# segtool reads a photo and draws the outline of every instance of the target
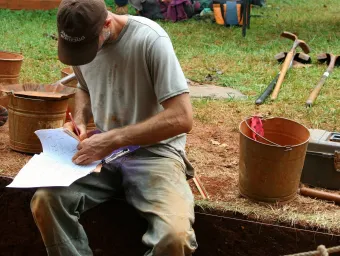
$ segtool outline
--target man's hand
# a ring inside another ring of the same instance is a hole
[[[99,134],[95,134],[90,137],[85,139],[79,143],[78,148],[79,151],[76,153],[72,159],[72,161],[76,164],[82,165],[86,165],[98,160],[100,160],[109,155],[113,150],[118,149],[116,147],[112,146],[111,142],[107,137],[107,133],[101,133]]]
[[[94,135],[81,141],[78,146],[78,151],[73,158],[73,162],[77,164],[84,165],[91,163],[94,161],[102,159],[110,154],[114,150],[124,146],[135,145],[150,145],[183,133],[189,132],[192,127],[192,109],[188,92],[171,98],[161,103],[165,110],[142,122],[135,124],[126,126],[121,128],[117,128],[109,131]]]
[[[77,124],[78,129],[80,132],[79,138],[81,142],[82,141],[88,137],[86,129],[86,126],[83,124]],[[66,122],[63,127],[63,128],[68,130],[76,134],[77,136],[77,133],[75,131],[74,126],[72,122]]]

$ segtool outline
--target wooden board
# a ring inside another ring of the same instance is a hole
[[[46,10],[53,9],[58,7],[61,1],[62,0],[0,0],[0,8],[4,8],[8,9],[17,10],[25,9],[32,10]]]

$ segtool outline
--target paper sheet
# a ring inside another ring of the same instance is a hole
[[[6,187],[18,187],[22,188],[37,187],[62,186],[68,186],[78,179],[82,178],[92,172],[101,161],[97,161],[89,165],[83,166],[77,165],[72,162],[72,158],[77,151],[77,145],[80,142],[63,131],[62,127],[57,129],[49,129],[39,130],[35,132],[42,143],[43,151],[40,155],[34,155],[24,167],[20,171],[14,179],[12,183]]]

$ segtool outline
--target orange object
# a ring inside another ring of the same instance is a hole
[[[291,201],[296,197],[306,154],[307,146],[310,136],[309,130],[304,126],[292,120],[284,118],[271,118],[263,120],[263,128],[265,132],[265,137],[258,136],[256,142],[252,137],[253,132],[250,128],[250,124],[251,118],[248,118],[239,125],[240,137],[239,172],[239,191],[241,195],[252,200],[270,203],[283,203]]]
[[[227,10],[227,4],[225,3],[220,3],[214,2],[213,5],[213,10],[216,23],[220,25],[225,25],[225,18]],[[241,3],[238,3],[237,6],[237,13],[238,21],[239,25],[243,25],[243,18],[241,12]],[[223,9],[223,14],[222,11],[222,7]]]
[[[4,86],[11,84],[15,84],[19,83],[19,77],[24,56],[20,54],[12,52],[0,51],[0,83]],[[0,103],[3,107],[7,107],[8,106],[9,98],[5,93],[0,92]]]
[[[340,204],[340,195],[334,192],[335,193],[332,193],[315,189],[307,188],[308,187],[303,187],[299,189],[299,193],[304,196],[309,196],[307,197],[315,198],[328,201],[332,201],[336,203],[336,204]]]
[[[57,100],[55,99],[51,100],[47,99],[36,99],[22,97],[18,97],[14,95],[9,95],[8,114],[8,119],[10,144],[9,145],[11,149],[21,152],[30,153],[42,153],[42,147],[40,141],[34,132],[41,129],[50,129],[59,128],[63,126],[65,119],[67,107],[67,98]]]
[[[70,119],[74,127],[75,133],[76,131],[77,136],[80,136],[80,132],[78,128],[75,123],[71,113],[69,112],[68,112]]]
[[[199,178],[197,174],[196,174],[194,178],[193,179],[194,182],[201,195],[203,198],[204,199],[210,199],[210,198],[202,183]]]

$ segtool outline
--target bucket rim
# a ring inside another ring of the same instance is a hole
[[[2,61],[22,61],[24,60],[24,56],[22,54],[13,52],[5,51],[0,51],[0,53],[5,53],[13,55],[20,57],[20,59],[15,59],[5,58],[7,59],[0,57],[1,62]]]
[[[43,101],[57,101],[68,100],[68,98],[40,98],[29,97],[25,97],[21,95],[17,95],[10,93],[11,94],[6,94],[10,97],[22,99],[26,100]]]
[[[289,148],[293,148],[301,146],[307,143],[310,139],[310,132],[308,128],[306,126],[291,119],[282,117],[275,117],[265,118],[266,120],[275,119],[281,119],[290,121],[298,124],[305,128],[309,135],[307,139],[304,141],[298,144],[292,145],[287,145],[281,146],[283,145],[277,145],[267,144],[260,141],[257,141],[244,134],[241,130],[241,126],[244,122],[249,120],[252,116],[250,117],[248,117],[242,120],[239,125],[239,132],[245,137],[255,142],[259,143],[263,145],[269,146],[277,148],[281,148],[285,149]]]

